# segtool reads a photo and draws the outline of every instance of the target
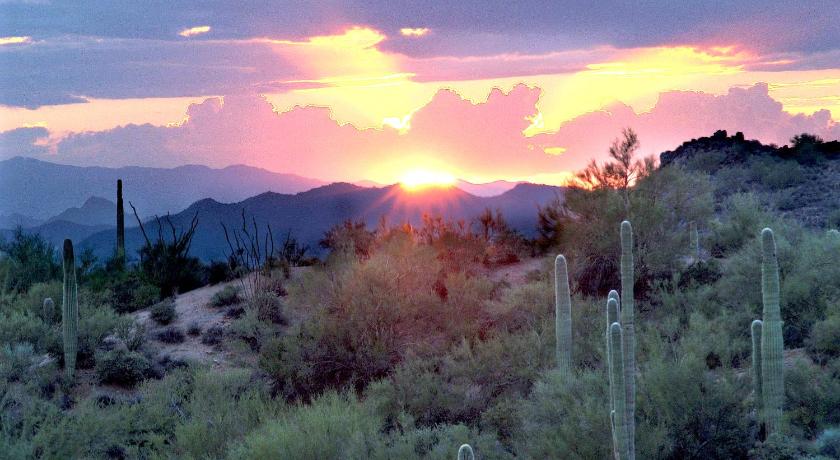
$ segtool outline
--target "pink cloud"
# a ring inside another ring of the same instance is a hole
[[[66,163],[109,165],[132,164],[166,166],[195,163],[217,166],[245,164],[327,180],[355,180],[366,178],[382,181],[395,180],[401,168],[409,167],[415,161],[431,161],[463,177],[516,178],[578,170],[593,158],[604,159],[608,146],[624,127],[633,127],[640,135],[643,154],[658,154],[692,138],[710,134],[719,129],[744,132],[747,137],[784,145],[796,133],[811,132],[830,140],[840,138],[840,128],[825,110],[809,115],[792,115],[783,111],[780,103],[770,97],[765,83],[746,88],[733,88],[721,96],[692,92],[664,92],[650,112],[638,113],[620,102],[564,123],[556,132],[526,138],[522,133],[536,112],[541,89],[518,85],[507,94],[495,88],[484,102],[474,104],[451,90],[440,90],[430,102],[412,115],[409,130],[402,132],[388,126],[378,129],[358,129],[350,124],[339,125],[325,107],[298,107],[278,114],[263,97],[256,95],[236,95],[209,99],[189,107],[187,120],[179,127],[127,126],[102,132],[73,134],[59,142],[56,157]]]

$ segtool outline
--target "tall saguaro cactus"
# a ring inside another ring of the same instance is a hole
[[[572,365],[572,331],[571,308],[570,290],[568,276],[568,270],[566,260],[563,255],[558,255],[555,260],[555,318],[556,352],[557,367],[563,374],[567,376],[571,373]]]
[[[74,252],[72,241],[65,238],[63,249],[63,296],[62,319],[63,345],[65,372],[68,379],[72,379],[75,369],[78,344],[78,289],[76,277]]]
[[[763,313],[761,341],[761,387],[763,403],[762,411],[764,415],[766,429],[768,434],[778,431],[781,427],[781,419],[784,394],[783,369],[783,347],[782,324],[779,302],[779,272],[774,235],[772,229],[766,228],[762,230],[762,287]]]
[[[635,441],[635,344],[634,305],[634,291],[633,236],[631,223],[625,220],[621,224],[620,230],[621,246],[620,268],[621,288],[621,297],[620,322],[622,330],[622,344],[624,381],[626,404],[624,415],[627,427],[628,447],[629,459],[634,459]]]
[[[611,365],[612,357],[611,359],[610,338],[610,329],[612,324],[618,322],[620,313],[619,304],[619,295],[615,290],[611,290],[608,296],[608,299],[606,307],[606,314],[605,345],[608,376],[611,390],[613,385],[612,374],[609,370]],[[614,403],[611,392],[610,395],[610,410],[612,411],[614,407]]]
[[[613,449],[616,460],[624,460],[633,458],[630,441],[629,429],[625,415],[627,409],[625,373],[624,345],[622,326],[617,322],[610,325],[609,332],[608,346],[610,358],[609,365],[611,405],[610,417],[613,439]]]
[[[761,320],[754,320],[751,325],[752,357],[752,375],[757,411],[761,420],[761,409],[763,396],[762,387],[762,356],[761,349],[762,327],[763,324]]]
[[[124,216],[124,208],[122,192],[122,180],[118,178],[117,185],[117,239],[116,256],[121,267],[125,261],[125,239]]]

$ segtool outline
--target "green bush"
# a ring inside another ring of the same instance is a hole
[[[254,294],[253,298],[249,299],[248,304],[248,308],[254,311],[257,317],[260,321],[283,325],[287,324],[288,320],[283,311],[283,306],[279,298],[272,292],[261,291]]]
[[[177,315],[175,305],[175,300],[171,298],[162,301],[152,306],[150,310],[150,318],[162,325],[167,325],[176,319]]]
[[[226,307],[240,302],[241,301],[239,288],[233,285],[228,285],[211,296],[210,305],[214,307]]]
[[[218,325],[213,325],[206,329],[203,334],[201,340],[203,344],[208,345],[215,345],[220,344],[224,336],[224,328]]]
[[[813,365],[803,360],[797,360],[794,365],[785,369],[785,397],[784,414],[793,429],[793,434],[809,438],[813,438],[825,428],[840,424],[840,413],[837,409],[840,405],[840,378],[821,371],[819,367]]]
[[[121,349],[116,349],[105,353],[97,359],[96,370],[100,382],[106,384],[114,384],[128,386],[132,386],[141,381],[146,377],[150,370],[150,364],[147,358],[139,353]]]
[[[0,262],[5,266],[4,286],[0,286],[0,290],[5,291],[26,292],[34,283],[45,282],[59,277],[61,267],[57,260],[56,252],[52,244],[39,234],[28,234],[18,227],[14,232],[10,240],[0,240],[0,253],[5,254]]]
[[[822,455],[829,458],[840,458],[840,428],[836,427],[829,428],[822,432],[817,438],[815,442],[815,449],[819,455]]]
[[[8,381],[12,382],[17,381],[28,375],[29,369],[34,363],[35,358],[34,349],[32,345],[28,343],[16,343],[15,345],[7,344],[0,348],[0,377],[0,381]]]
[[[159,341],[166,343],[173,344],[182,343],[185,339],[185,335],[182,329],[176,326],[169,326],[164,328],[157,332],[156,336]]]
[[[807,344],[807,350],[817,362],[824,363],[830,359],[840,356],[840,315],[835,314],[821,321],[815,323],[811,331]]]

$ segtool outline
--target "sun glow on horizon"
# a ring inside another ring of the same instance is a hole
[[[454,186],[456,182],[455,176],[445,171],[440,171],[424,169],[415,169],[404,172],[400,177],[399,182],[405,190],[413,191],[432,187],[441,188],[448,188]]]

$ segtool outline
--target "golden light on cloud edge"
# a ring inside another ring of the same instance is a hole
[[[6,45],[25,44],[31,43],[31,36],[10,36],[8,37],[0,37],[0,46]]]
[[[209,26],[197,26],[188,28],[181,31],[178,35],[187,38],[209,32],[212,28]]]
[[[430,32],[429,28],[422,27],[418,28],[411,28],[407,27],[405,28],[401,28],[400,31],[401,35],[408,37],[421,37],[426,35]]]

